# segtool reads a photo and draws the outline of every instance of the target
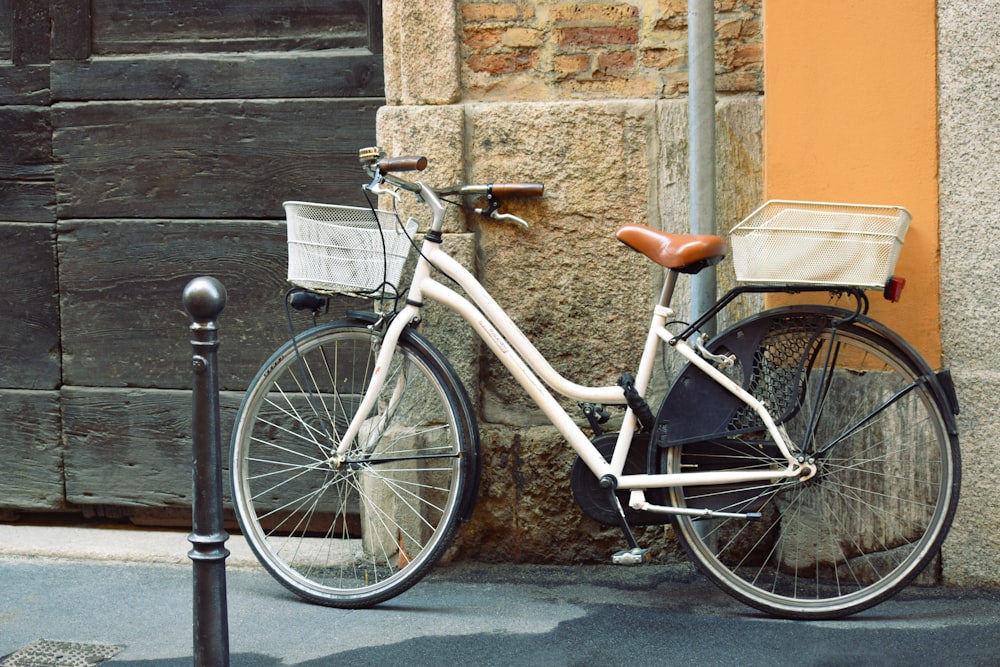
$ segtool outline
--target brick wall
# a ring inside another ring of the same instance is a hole
[[[461,53],[463,92],[466,99],[512,98],[526,100],[591,99],[613,97],[677,97],[687,93],[687,0],[638,0],[615,2],[578,0],[574,2],[461,2]],[[762,57],[761,0],[716,0],[716,60],[717,88],[720,93],[762,93]]]

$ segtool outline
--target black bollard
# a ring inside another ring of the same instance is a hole
[[[188,538],[193,546],[188,555],[193,562],[193,606],[194,666],[217,667],[229,665],[229,641],[226,590],[225,561],[230,552],[224,546],[228,536],[224,528],[222,494],[222,462],[220,432],[219,388],[217,364],[218,338],[216,319],[226,305],[226,289],[213,277],[198,277],[189,282],[183,293],[183,303],[192,320],[191,332],[193,380],[192,427],[193,451],[193,501],[192,512],[193,532]]]

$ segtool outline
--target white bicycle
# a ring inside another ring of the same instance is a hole
[[[446,203],[485,202],[477,212],[499,220],[527,223],[498,209],[505,198],[541,196],[542,184],[462,185],[438,188],[404,179],[401,173],[425,168],[425,158],[388,158],[377,148],[360,152],[372,193],[413,193],[432,212],[430,227],[420,244],[412,240],[416,223],[373,209],[288,203],[290,278],[303,289],[289,294],[293,306],[320,311],[330,294],[367,294],[392,307],[313,327],[281,346],[261,368],[242,401],[230,448],[233,501],[243,533],[262,564],[286,587],[312,602],[350,608],[374,605],[408,590],[438,561],[475,505],[480,469],[480,442],[474,407],[448,360],[418,330],[423,304],[431,299],[461,314],[579,455],[571,474],[574,498],[586,513],[603,523],[621,527],[628,547],[613,556],[618,563],[643,563],[649,555],[634,538],[632,526],[670,523],[696,565],[722,589],[755,608],[786,618],[835,618],[866,609],[896,594],[933,561],[950,526],[958,499],[960,467],[955,416],[959,410],[948,371],[934,372],[906,341],[868,316],[865,291],[892,273],[900,239],[874,269],[867,255],[871,234],[857,225],[888,222],[904,230],[909,217],[902,209],[785,203],[767,204],[733,232],[751,249],[736,258],[759,271],[696,322],[677,325],[670,303],[678,277],[720,262],[728,248],[719,236],[673,235],[632,223],[618,230],[617,238],[668,270],[638,366],[615,386],[582,387],[557,373],[473,275],[441,248]],[[788,306],[755,314],[706,341],[698,330],[743,292],[813,292],[853,296],[854,310],[824,305]],[[660,349],[687,361],[655,414],[644,399]],[[409,248],[418,248],[407,290],[396,290]],[[574,419],[552,393],[576,399],[584,417]],[[602,431],[608,409],[622,412],[618,432]]]

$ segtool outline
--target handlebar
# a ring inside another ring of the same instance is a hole
[[[540,183],[496,183],[483,185],[459,185],[441,189],[437,192],[445,195],[454,194],[466,196],[478,195],[483,196],[525,198],[540,197],[544,194],[544,185]]]
[[[372,182],[366,188],[374,192],[391,192],[379,187],[383,182],[414,193],[426,199],[429,195],[435,199],[440,196],[485,197],[488,202],[487,207],[471,209],[477,213],[498,221],[510,221],[527,228],[528,223],[514,215],[499,212],[500,198],[526,198],[539,197],[544,194],[544,185],[540,183],[516,183],[460,184],[439,188],[434,188],[423,183],[410,181],[396,175],[400,172],[415,171],[423,171],[429,162],[425,156],[411,156],[387,157],[380,147],[372,147],[359,150],[359,159],[364,169],[372,178]]]
[[[386,157],[379,160],[376,164],[378,171],[384,174],[392,172],[403,171],[421,171],[426,168],[428,161],[426,157],[422,156],[405,156],[401,157],[390,158]]]

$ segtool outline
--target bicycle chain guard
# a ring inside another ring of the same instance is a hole
[[[819,313],[771,312],[738,323],[708,343],[710,353],[735,357],[734,365],[723,371],[751,394],[766,404],[778,426],[799,410],[804,390],[804,383],[813,359],[819,333],[831,320],[829,315]],[[677,378],[661,404],[654,431],[658,447],[669,447],[760,432],[766,440],[765,426],[753,409],[690,363]]]
[[[600,486],[600,482],[582,460],[577,456],[571,469],[570,480],[574,499],[587,516],[604,525],[617,527],[621,525],[617,509],[611,506],[607,489]],[[649,452],[649,434],[641,433],[633,436],[630,450],[623,472],[625,474],[645,474],[650,471],[647,464]],[[659,513],[636,511],[628,507],[629,490],[621,489],[616,491],[629,525],[660,525],[669,523],[670,519],[669,515]],[[593,440],[594,445],[605,459],[610,461],[618,437],[618,433],[606,433]],[[646,496],[650,503],[663,505],[664,489],[646,489]]]

